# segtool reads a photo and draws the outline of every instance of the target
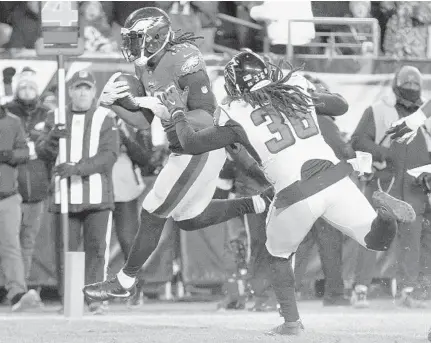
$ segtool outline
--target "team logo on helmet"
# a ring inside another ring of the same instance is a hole
[[[139,32],[146,32],[150,29],[160,24],[166,23],[168,25],[166,18],[162,16],[157,16],[159,17],[153,17],[143,18],[135,22],[133,26],[129,28],[124,30],[132,31],[133,30]]]
[[[230,82],[235,85],[236,83],[236,75],[235,66],[238,66],[238,62],[234,59],[230,60],[225,67],[224,74],[225,79],[229,79]]]

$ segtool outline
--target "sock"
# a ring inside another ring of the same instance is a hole
[[[256,196],[252,196],[253,205],[255,210],[256,215],[257,214],[262,213],[264,212],[266,208],[266,204],[262,197],[259,195],[254,195]]]
[[[166,219],[164,218],[160,218],[150,213],[143,208],[141,211],[141,221],[140,226],[133,242],[132,247],[125,265],[122,270],[124,274],[130,277],[135,278],[143,265],[156,248],[158,244]]]
[[[120,270],[120,271],[117,275],[118,280],[121,285],[124,289],[128,289],[132,288],[135,282],[135,277],[132,277],[127,275],[122,271],[124,270]]]
[[[183,230],[188,231],[192,231],[204,228],[221,223],[245,214],[256,213],[252,197],[244,197],[235,199],[221,200],[218,199],[212,200],[205,210],[199,215],[194,218],[175,222]]]
[[[292,258],[287,259],[271,256],[270,261],[270,272],[272,284],[277,300],[280,306],[280,315],[285,318],[285,322],[295,322],[300,319],[295,296],[295,285],[294,274],[292,266]]]
[[[368,249],[378,251],[387,251],[396,235],[397,229],[397,224],[396,220],[389,218],[381,212],[385,210],[379,209],[377,212],[377,217],[373,221],[371,225],[371,229],[369,233],[364,237],[364,241]]]

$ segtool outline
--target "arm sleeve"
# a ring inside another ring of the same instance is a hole
[[[14,145],[12,152],[12,157],[8,164],[12,166],[16,166],[16,165],[25,163],[29,158],[29,150],[26,141],[24,130],[22,126],[21,127],[21,122],[17,120],[16,129],[16,135]]]
[[[133,127],[139,129],[137,130],[142,130],[149,129],[153,120],[154,116],[151,110],[143,108],[139,110],[133,111],[128,110],[120,106],[116,105],[112,105],[110,108],[115,114],[125,122]]]
[[[249,154],[245,148],[241,148],[235,151],[232,151],[232,147],[230,146],[226,147],[226,149],[230,154],[230,155],[235,162],[238,169],[242,170],[246,175],[255,180],[258,184],[264,188],[270,187],[271,185],[266,178],[257,161]]]
[[[98,152],[92,157],[80,160],[77,164],[78,174],[82,176],[85,176],[98,173],[105,174],[109,173],[112,169],[117,159],[119,151],[119,135],[118,130],[112,117],[107,116],[105,119],[101,129],[100,139]]]
[[[332,119],[323,116],[319,116],[318,121],[322,134],[325,140],[328,144],[334,151],[337,157],[341,160],[346,160],[355,157],[355,153],[350,145],[342,140],[339,129]]]
[[[180,88],[184,90],[185,87],[189,87],[189,92],[187,101],[187,105],[189,110],[200,109],[204,110],[211,114],[215,111],[217,105],[215,97],[211,89],[210,80],[205,70],[199,70],[191,74],[182,75],[179,79],[179,84]]]
[[[50,139],[49,134],[54,125],[54,116],[53,112],[50,112],[47,117],[43,131],[38,138],[35,145],[35,149],[37,154],[39,158],[47,162],[53,162],[57,159],[59,145],[57,141]]]
[[[195,155],[226,147],[228,145],[236,143],[242,143],[241,135],[239,135],[237,131],[240,127],[237,125],[232,124],[223,126],[214,126],[195,132],[185,117],[183,112],[181,112],[175,115],[176,128],[176,132],[182,147],[185,153]]]
[[[357,127],[352,136],[352,147],[356,150],[367,152],[371,153],[374,159],[381,162],[385,160],[389,150],[386,148],[375,143],[375,137],[376,131],[374,117],[372,108],[368,107],[365,111]]]
[[[133,138],[124,136],[122,140],[122,143],[126,146],[128,154],[133,163],[137,164],[141,167],[145,167],[149,162],[151,158],[151,152],[147,150],[143,147],[138,144]]]
[[[348,110],[349,107],[347,101],[340,95],[335,93],[317,92],[313,92],[313,96],[315,97],[314,101],[316,109],[316,113],[320,115],[335,116],[339,116],[345,114]]]

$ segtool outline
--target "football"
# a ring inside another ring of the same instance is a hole
[[[135,103],[134,98],[137,97],[141,97],[146,96],[146,92],[142,84],[139,79],[135,76],[131,74],[127,74],[123,73],[124,74],[119,75],[115,81],[126,81],[129,87],[129,91],[130,95],[126,97],[116,100],[114,104],[122,107],[128,110],[133,111],[139,110],[139,106]]]
[[[149,128],[154,116],[151,110],[140,108],[133,98],[138,97],[142,97],[146,96],[146,91],[139,79],[135,75],[123,73],[117,77],[115,81],[126,81],[129,87],[129,96],[116,100],[113,104],[113,109],[117,116],[133,127],[140,130],[144,130]],[[127,111],[124,111],[118,108],[120,107]]]

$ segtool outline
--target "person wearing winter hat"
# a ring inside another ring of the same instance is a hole
[[[375,173],[366,186],[365,193],[369,194],[378,189],[382,190],[411,204],[417,214],[416,220],[409,224],[398,223],[397,270],[397,279],[400,305],[407,307],[421,307],[425,305],[421,300],[426,295],[418,283],[419,274],[431,274],[421,263],[431,246],[429,227],[423,224],[427,200],[419,182],[407,173],[407,170],[431,163],[429,151],[431,147],[430,133],[424,126],[409,145],[401,144],[391,139],[387,132],[392,123],[417,111],[422,104],[422,91],[423,83],[422,76],[419,70],[412,66],[402,66],[395,75],[392,84],[392,89],[395,96],[395,101],[384,97],[366,109],[352,137],[352,145],[354,150],[368,152],[372,154]],[[352,303],[357,308],[370,306],[367,300],[368,287],[371,282],[374,271],[370,266],[375,265],[376,255],[368,250],[358,263],[356,273],[356,285],[353,292]]]
[[[43,160],[39,159],[35,151],[35,143],[42,131],[49,109],[40,104],[39,97],[39,85],[38,85],[35,71],[26,66],[20,73],[15,76],[17,78],[15,91],[13,100],[5,105],[5,109],[16,116],[21,119],[25,132],[30,155],[30,160],[25,163],[18,166],[18,186],[19,192],[22,198],[22,219],[20,233],[20,239],[26,279],[29,279],[35,243],[40,229],[44,211],[44,201],[48,195],[49,181],[49,174],[47,166]]]

